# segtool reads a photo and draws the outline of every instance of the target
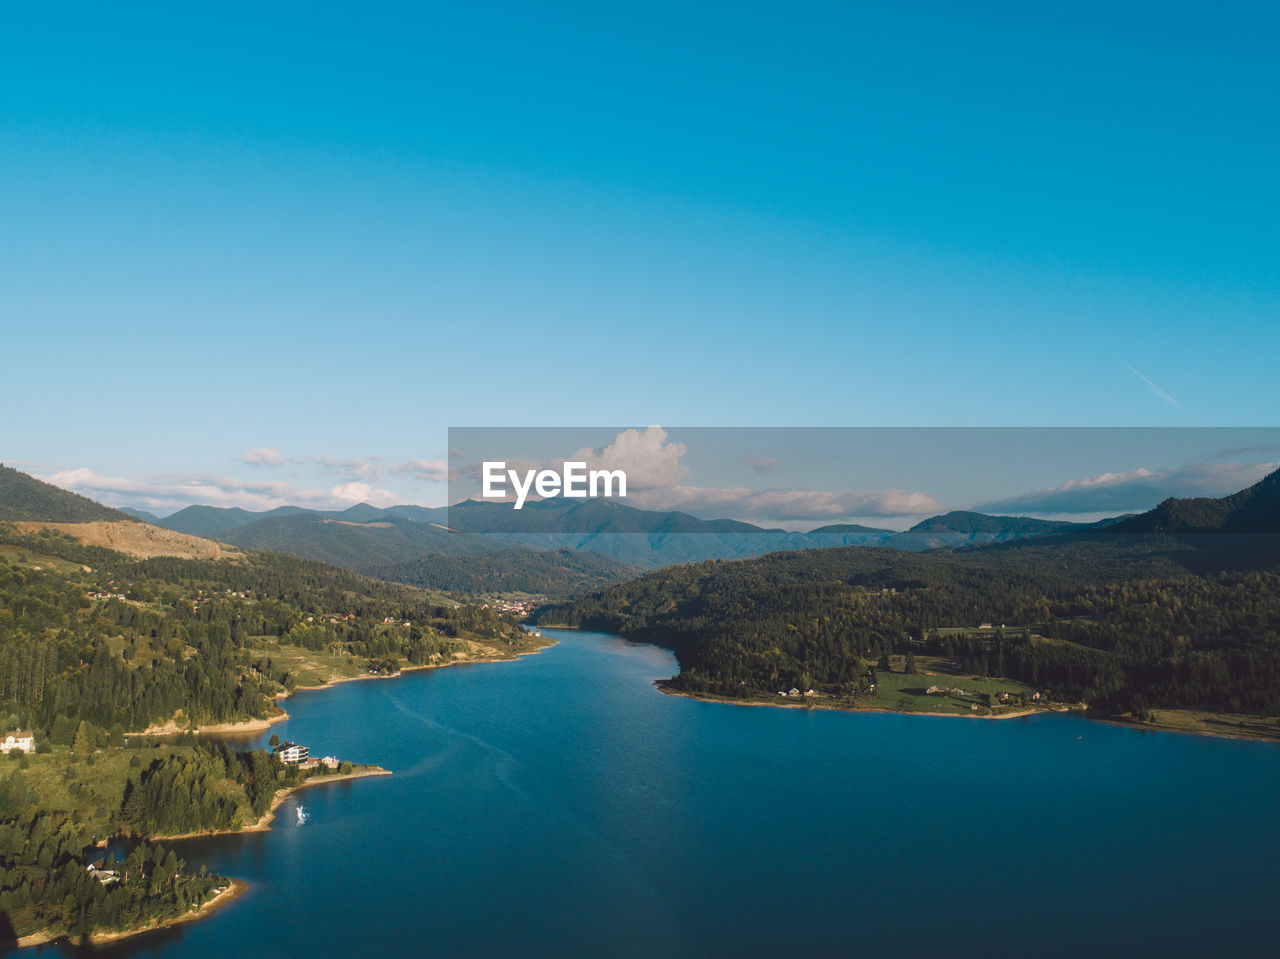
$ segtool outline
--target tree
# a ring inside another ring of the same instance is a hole
[[[86,721],[81,721],[76,730],[72,746],[73,752],[79,756],[86,757],[92,754],[94,750],[92,734]]]
[[[908,651],[906,655],[905,664],[905,671],[907,674],[914,675],[918,674],[919,672],[915,656],[912,651]]]
[[[269,739],[269,746],[273,748],[279,746],[281,742],[280,738],[278,734],[273,733]]]
[[[877,668],[879,671],[890,672],[891,670],[890,660],[888,651],[886,650],[881,656]]]

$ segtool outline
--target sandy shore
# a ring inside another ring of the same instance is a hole
[[[197,733],[233,733],[262,731],[277,723],[287,720],[290,716],[283,709],[278,714],[262,719],[253,719],[228,723],[205,724],[192,727],[180,727],[172,720],[165,724],[150,726],[140,733],[135,732],[124,734],[128,736],[159,736],[180,734],[188,732]]]
[[[240,834],[265,831],[270,828],[280,805],[293,793],[312,786],[363,778],[392,775],[392,771],[376,766],[366,766],[354,769],[351,773],[336,773],[312,776],[298,785],[279,789],[274,796],[270,807],[259,820],[238,830],[204,830],[180,834],[159,835],[147,837],[150,841],[157,842]]]
[[[277,693],[274,699],[278,702],[288,698],[293,692],[329,689],[343,683],[369,680],[392,679],[412,672],[470,664],[508,662],[539,653],[555,645],[557,641],[544,637],[538,637],[547,641],[542,646],[507,656],[457,659],[444,662],[406,666],[394,674],[363,675],[335,678],[322,684],[298,686],[293,690]],[[181,734],[187,732],[206,734],[226,734],[260,732],[289,719],[289,714],[281,707],[278,714],[262,719],[251,719],[237,722],[206,724],[190,727],[182,727],[172,720],[162,725],[153,725],[140,732],[129,732],[125,736],[160,736]]]
[[[531,655],[535,655],[557,645],[557,641],[544,637],[538,637],[547,640],[543,645],[508,656],[456,659],[444,662],[405,666],[396,673],[339,677],[317,685],[296,686],[292,692],[325,690],[344,683],[359,681],[394,679],[409,673],[465,665],[511,662]],[[276,695],[276,701],[287,699],[292,693],[286,691]],[[201,727],[205,731],[213,731],[212,727]]]
[[[193,908],[183,915],[127,930],[112,932],[97,932],[90,934],[89,942],[94,945],[100,945],[125,939],[134,936],[201,919],[211,914],[217,909],[234,901],[248,890],[248,884],[241,880],[231,879],[229,885],[211,899]],[[68,938],[65,933],[40,932],[18,938],[17,947],[34,946]]]

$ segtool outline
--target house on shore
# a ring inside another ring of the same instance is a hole
[[[283,742],[275,748],[274,754],[284,765],[301,765],[307,762],[309,754],[308,746],[288,742]]]

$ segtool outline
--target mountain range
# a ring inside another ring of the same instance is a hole
[[[379,508],[363,502],[336,512],[285,506],[266,511],[195,505],[158,519],[143,511],[114,509],[0,466],[0,520],[71,522],[145,523],[247,549],[280,551],[336,565],[359,573],[436,588],[475,593],[494,590],[552,593],[598,588],[648,569],[712,559],[742,559],[775,552],[870,545],[914,552],[1028,542],[1090,542],[1103,530],[1118,534],[1280,531],[1280,473],[1273,473],[1254,486],[1225,498],[1168,499],[1148,512],[1089,525],[955,510],[923,520],[904,532],[853,524],[826,525],[801,533],[731,520],[704,520],[679,511],[644,510],[604,500],[571,501],[556,499],[530,502],[518,518],[503,504],[468,501],[447,509],[407,505]]]
[[[1088,528],[1080,524],[956,511],[922,521],[905,532],[851,524],[822,526],[807,532],[795,532],[726,519],[706,520],[678,511],[645,510],[601,500],[578,502],[556,499],[529,503],[518,517],[502,504],[468,501],[449,508],[397,506],[381,509],[363,503],[341,511],[304,510],[290,505],[256,513],[237,508],[191,506],[155,522],[168,528],[251,548],[279,549],[353,568],[369,559],[369,550],[380,551],[380,562],[408,560],[424,554],[473,554],[520,546],[540,550],[592,551],[633,566],[649,568],[708,559],[736,559],[777,551],[875,544],[914,551],[948,547],[971,546]]]

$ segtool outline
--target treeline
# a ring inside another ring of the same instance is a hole
[[[737,562],[718,561],[662,570],[567,604],[540,609],[537,621],[605,631],[673,647],[681,667],[675,686],[733,696],[753,696],[795,686],[844,695],[854,688],[868,668],[888,653],[931,652],[946,656],[974,674],[1006,676],[1051,691],[1056,698],[1087,702],[1102,710],[1143,712],[1157,705],[1280,714],[1280,574],[1273,570],[1194,575],[1168,553],[1166,540],[1128,538],[1124,541],[1025,546],[917,554],[859,548],[783,553]],[[958,638],[943,631],[966,626],[972,631]]]
[[[153,762],[138,779],[128,781],[120,816],[133,832],[143,835],[177,835],[209,831],[237,831],[261,818],[267,811],[277,790],[300,782],[303,777],[297,767],[286,767],[263,749],[237,753],[222,743],[198,746],[191,757],[173,754]]]
[[[373,581],[330,566],[279,554],[248,554],[232,562],[158,558],[139,561],[55,535],[23,536],[0,526],[0,541],[37,556],[53,556],[78,565],[59,570],[34,568],[39,563],[0,560],[0,715],[7,711],[11,725],[29,726],[56,744],[65,744],[83,721],[100,737],[114,728],[134,732],[170,720],[179,710],[195,724],[266,717],[273,695],[296,684],[296,677],[271,654],[274,644],[294,644],[367,663],[381,671],[396,671],[400,663],[421,664],[449,657],[471,638],[515,644],[522,632],[513,621],[491,610],[446,605],[410,587]]]
[[[42,808],[40,796],[28,783],[21,770],[15,770],[0,782],[0,914],[10,927],[0,931],[0,938],[13,938],[41,930],[66,933],[75,940],[94,931],[119,931],[182,915],[227,884],[227,879],[201,871],[197,874],[185,872],[185,863],[171,850],[145,841],[135,846],[123,863],[104,863],[118,878],[105,885],[86,870],[87,838],[68,814]]]

